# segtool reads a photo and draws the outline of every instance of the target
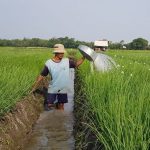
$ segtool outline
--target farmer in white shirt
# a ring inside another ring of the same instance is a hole
[[[54,47],[54,57],[51,59],[47,60],[43,69],[41,73],[37,79],[33,87],[33,91],[35,90],[41,80],[43,80],[49,73],[51,77],[51,80],[48,87],[47,99],[47,103],[45,103],[45,109],[48,110],[51,108],[56,100],[58,101],[58,109],[64,109],[64,103],[67,103],[68,101],[67,92],[69,88],[70,84],[69,68],[75,68],[82,64],[84,60],[84,57],[83,57],[76,62],[68,58],[64,58],[65,48],[64,50],[64,45],[60,44],[55,44]]]

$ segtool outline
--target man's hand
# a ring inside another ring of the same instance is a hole
[[[33,94],[33,93],[37,88],[39,85],[39,83],[46,77],[39,75],[41,76],[38,76],[35,82],[32,87],[32,89],[29,93],[29,94]]]
[[[77,67],[82,64],[85,59],[85,57],[83,57],[79,59],[76,63],[76,67]]]
[[[33,94],[35,90],[36,89],[32,89],[29,93],[29,94]]]

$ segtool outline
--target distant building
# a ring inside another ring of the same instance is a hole
[[[125,49],[126,49],[126,46],[123,45],[122,48]]]
[[[97,51],[101,50],[104,51],[108,48],[109,41],[105,40],[98,40],[94,42],[94,50]]]

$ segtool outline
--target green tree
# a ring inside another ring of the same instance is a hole
[[[109,46],[110,49],[122,49],[122,44],[120,43],[110,43]]]
[[[148,46],[148,41],[146,39],[140,38],[136,38],[138,39],[134,39],[130,44],[129,42],[129,49],[142,50],[146,49]]]

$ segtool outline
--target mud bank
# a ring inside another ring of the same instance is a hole
[[[99,142],[91,128],[88,126],[92,126],[92,121],[89,119],[94,116],[94,115],[88,102],[88,95],[84,87],[84,80],[82,76],[81,77],[79,70],[76,74],[75,85],[75,95],[74,110],[75,122],[74,127],[75,145],[75,149],[78,150],[98,150],[102,149],[102,145]]]
[[[24,98],[24,99],[18,102],[13,110],[5,115],[0,121],[0,150],[13,150],[22,149],[24,143],[30,134],[31,130],[32,132],[32,127],[38,118],[43,108],[43,99],[40,95],[36,95],[36,96],[31,95]]]

